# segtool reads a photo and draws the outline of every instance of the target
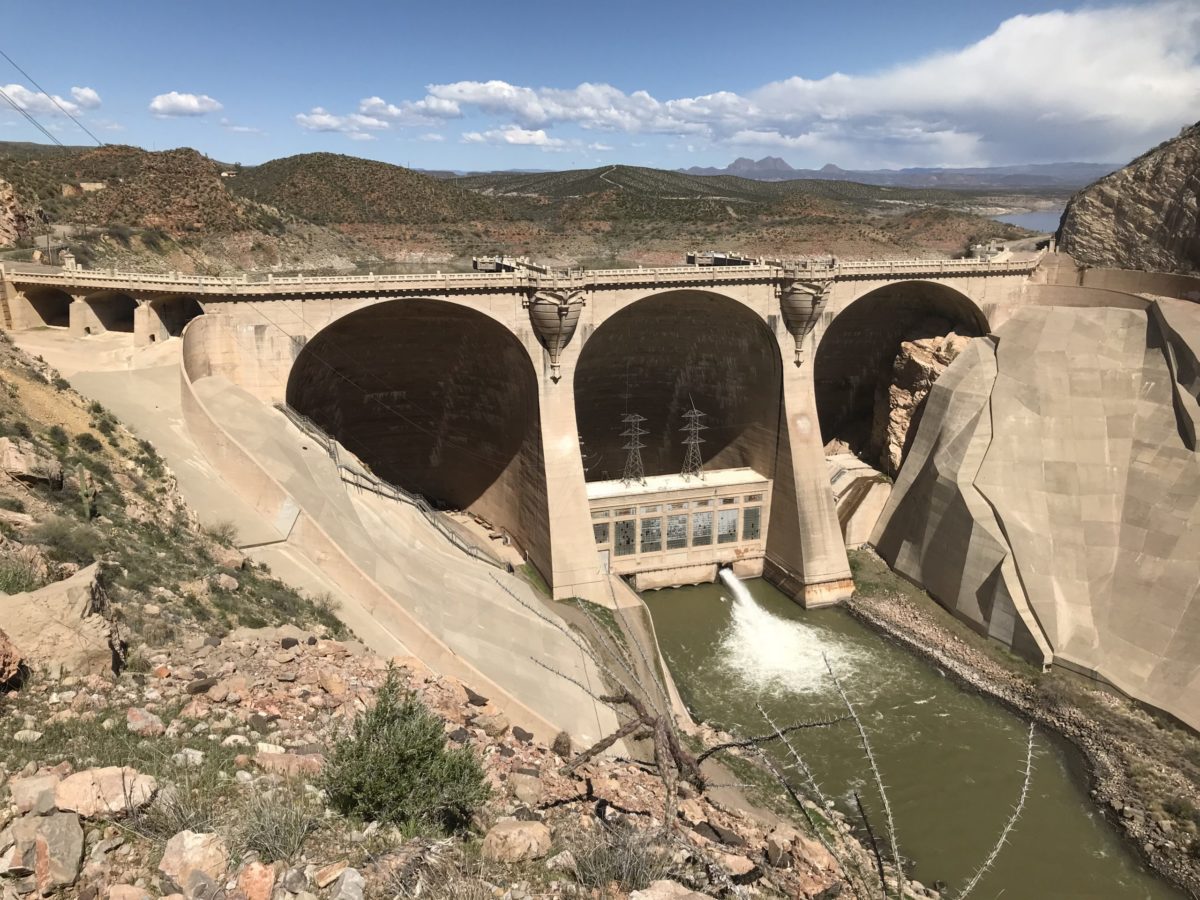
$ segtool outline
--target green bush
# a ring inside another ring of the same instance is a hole
[[[299,856],[306,838],[317,829],[319,818],[313,804],[298,785],[293,784],[274,791],[262,792],[255,790],[247,794],[237,811],[234,829],[234,844],[240,857],[253,851],[262,862],[270,863],[280,860],[289,862]]]
[[[70,439],[65,430],[59,424],[54,424],[47,429],[47,436],[49,440],[57,446],[65,448],[68,444]]]
[[[31,537],[35,543],[45,546],[51,559],[61,562],[72,562],[86,565],[94,561],[102,547],[102,538],[95,529],[87,525],[75,524],[64,518],[55,516],[38,524],[31,530]]]
[[[624,891],[643,890],[655,881],[667,877],[671,868],[670,853],[652,832],[640,830],[632,826],[618,825],[611,828],[602,828],[567,843],[574,860],[574,875],[578,883],[586,887],[603,889],[615,882]]]
[[[447,748],[442,720],[426,708],[415,695],[402,689],[394,669],[378,692],[375,705],[355,720],[352,732],[339,740],[323,770],[319,782],[327,793],[330,805],[343,814],[396,825],[409,834],[432,833],[443,835],[465,830],[474,812],[486,801],[490,793],[482,768],[472,751],[466,747]]]
[[[18,557],[9,557],[0,560],[0,592],[11,595],[35,590],[41,586],[41,581],[36,571],[29,561]]]
[[[76,445],[86,452],[95,453],[99,452],[103,449],[103,445],[94,435],[89,432],[83,432],[76,435],[74,439]]]

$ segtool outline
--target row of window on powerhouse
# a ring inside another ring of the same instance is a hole
[[[686,548],[712,545],[714,541],[714,511],[704,511],[644,517],[637,519],[618,520],[612,523],[606,522],[593,522],[594,537],[597,545],[608,546],[611,538],[614,555],[619,556],[656,552]],[[715,543],[724,544],[758,540],[761,536],[761,505],[740,508],[717,510],[715,514]]]

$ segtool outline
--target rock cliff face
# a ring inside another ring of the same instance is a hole
[[[878,397],[874,410],[871,446],[880,448],[879,463],[884,472],[894,477],[899,471],[920,418],[925,399],[936,380],[972,339],[951,332],[947,335],[903,341],[893,363],[892,378],[885,397]]]
[[[1200,274],[1200,122],[1116,172],[1105,177],[1075,195],[1066,208],[1059,230],[1059,246],[1079,261],[1094,266],[1189,274]]]
[[[14,190],[11,185],[0,179],[0,247],[15,244],[18,239],[27,233],[28,225],[26,217],[18,205]]]

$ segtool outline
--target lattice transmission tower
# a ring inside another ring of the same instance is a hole
[[[700,436],[700,432],[708,427],[700,421],[706,414],[696,409],[693,402],[690,410],[682,415],[686,423],[681,430],[688,434],[683,443],[687,446],[681,474],[685,480],[690,480],[693,476],[703,481],[702,462],[700,446],[705,440]]]
[[[622,418],[621,422],[628,427],[620,434],[629,439],[623,446],[627,453],[622,481],[627,485],[633,482],[645,485],[645,475],[641,452],[645,445],[640,439],[650,432],[640,426],[647,419],[635,413],[627,413]]]

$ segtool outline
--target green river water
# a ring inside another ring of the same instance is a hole
[[[779,724],[839,715],[844,711],[825,668],[824,652],[857,708],[870,737],[892,805],[901,854],[913,861],[912,874],[928,886],[939,880],[960,889],[992,847],[1016,801],[1021,782],[1028,725],[996,703],[957,686],[938,669],[879,636],[839,609],[805,611],[762,580],[726,585],[722,583],[644,593],[664,653],[686,704],[698,718],[742,735],[769,732],[754,706],[759,701]],[[1046,733],[1035,736],[1034,773],[1025,810],[999,859],[972,897],[1017,900],[1180,898],[1184,896],[1150,874],[1090,802],[1080,754]],[[861,793],[877,832],[883,831],[883,817],[852,722],[799,732],[794,740],[829,798],[850,813],[854,789]],[[739,586],[747,590],[740,600],[733,595]]]

